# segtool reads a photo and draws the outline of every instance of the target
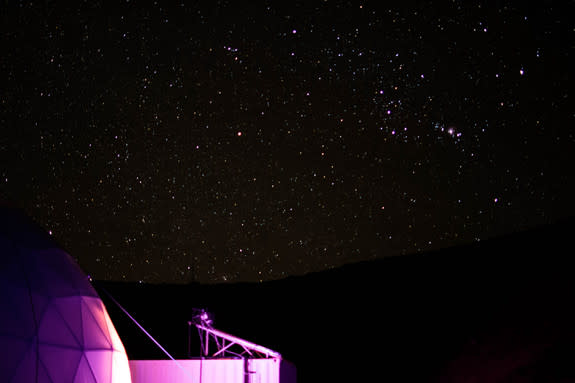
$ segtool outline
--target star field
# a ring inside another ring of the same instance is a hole
[[[425,251],[483,239],[550,222],[573,214],[575,142],[572,73],[575,27],[571,2],[549,1],[531,5],[515,2],[446,1],[421,5],[414,2],[275,1],[221,2],[70,2],[51,6],[44,2],[18,1],[6,3],[1,16],[0,105],[0,191],[14,200],[51,233],[94,279],[152,282],[224,282],[269,280],[326,269],[364,260]]]

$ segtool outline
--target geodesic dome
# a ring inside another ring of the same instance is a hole
[[[0,206],[0,382],[25,383],[122,383],[131,382],[128,360],[122,343],[101,300],[85,275],[74,260],[54,242],[50,236],[18,210]]]

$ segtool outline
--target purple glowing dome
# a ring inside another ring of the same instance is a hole
[[[18,210],[4,206],[0,202],[0,345],[0,381],[16,383],[32,382],[39,383],[122,383],[131,381],[128,360],[123,346],[103,304],[86,276],[72,258],[54,242],[49,235]]]

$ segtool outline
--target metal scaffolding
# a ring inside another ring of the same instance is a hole
[[[192,320],[188,324],[194,324],[198,331],[200,337],[202,357],[210,357],[214,358],[223,357],[258,358],[276,358],[281,359],[281,354],[275,351],[221,331],[212,327],[212,322],[209,317],[208,313],[204,310],[197,310]],[[210,354],[210,342],[215,346],[215,350]]]

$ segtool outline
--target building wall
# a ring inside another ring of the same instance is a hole
[[[167,383],[244,383],[244,359],[192,359],[190,360],[130,360],[130,367],[133,383]],[[282,369],[280,375],[280,369],[286,362],[275,358],[270,359],[248,359],[249,383],[296,383],[295,368],[292,364],[287,370]],[[287,375],[285,371],[293,372]]]

